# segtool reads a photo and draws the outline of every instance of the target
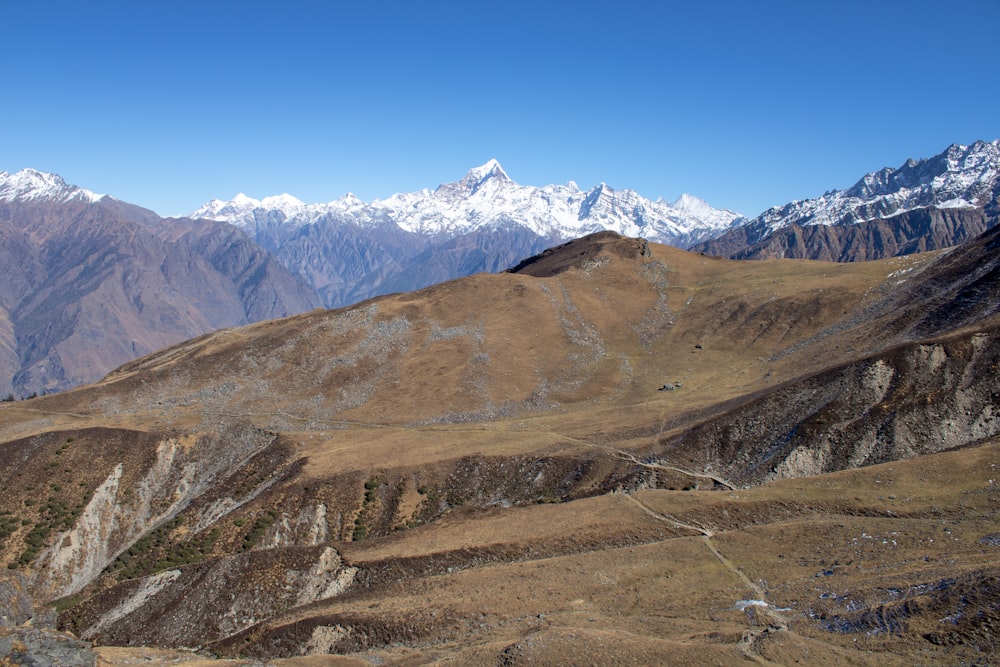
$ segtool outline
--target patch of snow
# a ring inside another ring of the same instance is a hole
[[[739,600],[735,603],[734,607],[739,611],[743,611],[749,607],[755,606],[760,607],[768,607],[770,606],[767,602],[762,600],[751,599],[749,600]]]
[[[976,205],[971,203],[960,197],[957,197],[954,199],[936,204],[937,208],[970,208]]]
[[[792,611],[792,609],[787,607],[771,607],[771,605],[765,601],[756,599],[750,599],[746,600],[738,600],[733,607],[740,611],[744,611],[748,608],[753,607],[771,608],[777,611]]]

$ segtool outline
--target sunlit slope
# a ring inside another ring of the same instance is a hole
[[[547,257],[514,273],[472,276],[416,292],[384,297],[336,311],[320,311],[205,336],[126,365],[95,387],[57,399],[69,411],[92,411],[113,402],[115,413],[157,420],[224,414],[242,416],[266,427],[318,426],[345,421],[385,424],[440,423],[524,416],[578,407],[628,406],[665,400],[656,390],[666,383],[682,386],[668,397],[673,411],[701,407],[841,361],[875,341],[845,337],[796,355],[803,343],[843,319],[857,316],[885,287],[886,277],[921,266],[926,256],[847,266],[814,262],[735,262],[711,258],[603,233],[559,248],[559,271],[545,269]]]

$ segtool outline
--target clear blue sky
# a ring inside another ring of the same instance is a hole
[[[213,197],[227,199],[242,191],[254,198],[288,192],[308,202],[328,201],[350,191],[367,201],[456,180],[469,168],[496,157],[515,181],[533,186],[576,180],[584,189],[602,181],[653,198],[692,193],[715,205],[753,216],[768,207],[850,185],[868,171],[936,154],[951,144],[1000,138],[1000,59],[997,49],[1000,0],[784,2],[637,2],[457,1],[361,2],[133,0],[114,2],[0,0],[3,62],[0,102],[0,171],[31,167],[60,174],[69,182],[171,215],[189,212]]]

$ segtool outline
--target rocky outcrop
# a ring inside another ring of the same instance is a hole
[[[866,466],[970,445],[1000,434],[1000,410],[996,409],[1000,388],[1000,331],[994,329],[939,341],[905,345],[883,354],[812,375],[748,401],[675,438],[664,441],[664,458],[712,473],[739,485],[754,486],[773,479],[806,476]]]
[[[76,593],[96,579],[120,554],[185,510],[196,533],[203,518],[208,525],[254,497],[283,469],[281,446],[273,434],[236,423],[228,423],[216,433],[182,437],[168,437],[123,430],[97,429],[74,432],[72,436],[57,432],[17,441],[0,451],[6,479],[18,479],[23,484],[48,489],[44,505],[31,500],[23,503],[17,528],[19,540],[29,545],[17,560],[8,560],[8,565],[30,566],[32,593],[38,599],[51,600]],[[74,465],[80,472],[73,476]]]
[[[29,592],[27,579],[22,575],[13,571],[0,570],[0,664],[45,667],[95,667],[96,656],[91,649],[91,644],[64,633],[55,630],[55,614],[53,609],[36,608]]]
[[[106,644],[196,646],[230,636],[287,609],[340,595],[351,585],[358,568],[344,565],[338,552],[329,545],[309,548],[289,548],[248,552],[164,572],[127,582],[95,597],[80,605],[66,621],[81,632],[83,638]]]

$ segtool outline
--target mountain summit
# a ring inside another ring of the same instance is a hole
[[[538,187],[521,185],[511,179],[497,160],[469,169],[461,180],[365,203],[350,194],[328,203],[308,204],[272,196],[259,201],[241,195],[228,202],[213,200],[192,213],[191,217],[228,222],[241,228],[278,257],[288,269],[306,278],[320,293],[328,307],[343,306],[365,298],[397,291],[407,291],[480,271],[501,271],[554,244],[605,230],[682,247],[717,236],[744,218],[734,212],[717,209],[690,195],[682,196],[677,205],[647,199],[632,190],[616,190],[603,183],[583,192],[575,183]]]
[[[483,165],[470,169],[460,183],[470,185],[475,189],[488,179],[495,179],[500,182],[512,182],[500,164],[496,159],[492,159]]]
[[[227,202],[213,200],[192,213],[190,217],[226,221],[250,230],[273,226],[280,219],[282,225],[300,226],[333,222],[369,227],[390,223],[404,230],[420,234],[457,236],[480,228],[515,225],[549,240],[566,240],[590,233],[607,230],[682,247],[717,235],[743,217],[734,212],[715,208],[687,194],[678,200],[679,206],[646,199],[631,190],[616,190],[603,183],[584,193],[573,183],[565,185],[523,186],[511,179],[497,160],[491,159],[483,165],[469,169],[461,180],[412,193],[401,193],[360,206],[348,207],[344,198],[321,204],[304,205],[294,211],[268,197],[261,201],[237,198]],[[605,204],[595,208],[597,200]],[[351,196],[350,203],[360,201]]]
[[[15,200],[56,201],[70,201],[74,199],[90,203],[97,202],[105,196],[91,192],[82,188],[67,184],[59,175],[42,172],[28,168],[12,174],[0,171],[0,201],[10,202]]]
[[[952,246],[971,238],[997,223],[1000,211],[1000,139],[992,142],[978,141],[970,145],[953,144],[937,156],[920,160],[910,159],[896,169],[886,168],[868,173],[847,190],[832,190],[818,197],[774,207],[755,218],[697,246],[697,250],[737,258],[791,257],[848,261],[886,257]]]

